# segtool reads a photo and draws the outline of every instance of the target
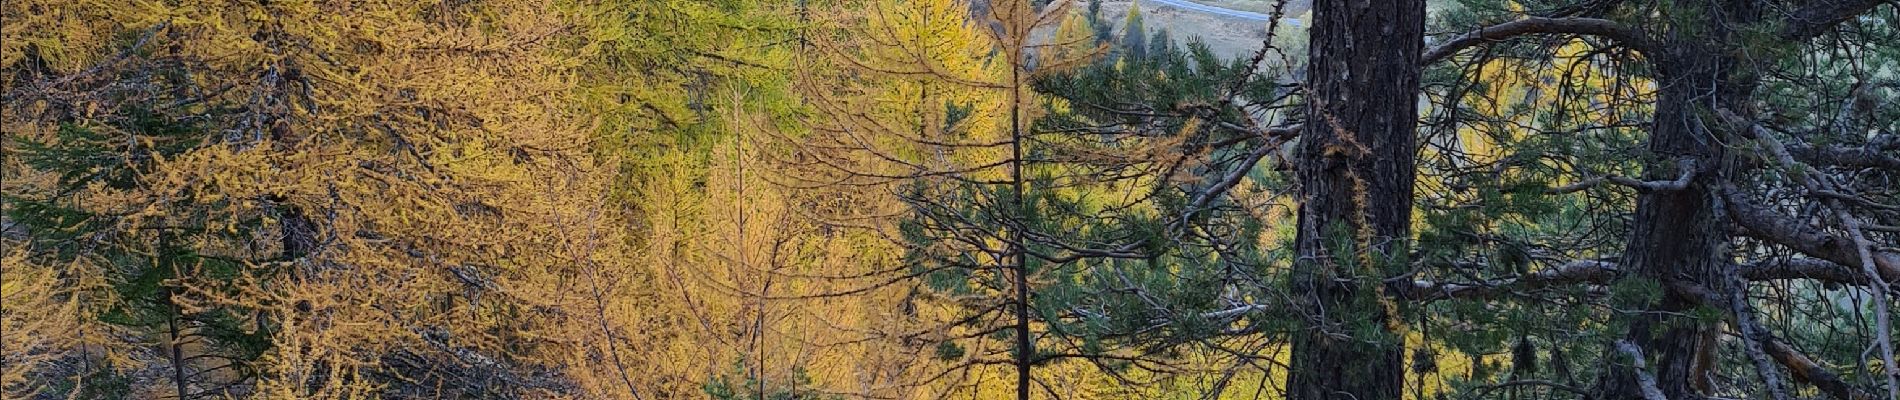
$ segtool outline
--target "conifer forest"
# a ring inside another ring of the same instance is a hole
[[[0,0],[0,400],[130,399],[1074,400],[1900,400],[1900,0]]]

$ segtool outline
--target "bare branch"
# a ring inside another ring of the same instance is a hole
[[[1274,152],[1279,150],[1281,146],[1295,137],[1304,125],[1297,124],[1291,126],[1270,128],[1259,135],[1269,141],[1247,154],[1245,158],[1233,168],[1225,173],[1221,180],[1196,196],[1183,211],[1184,220],[1199,212],[1236,185],[1252,171],[1258,162]]]
[[[1743,349],[1749,360],[1754,364],[1756,372],[1770,397],[1776,400],[1788,400],[1789,396],[1785,387],[1778,368],[1763,349],[1765,343],[1772,340],[1774,334],[1760,323],[1748,300],[1747,284],[1742,280],[1742,276],[1733,268],[1725,268],[1722,272],[1722,279],[1728,281],[1726,297],[1727,308],[1733,316],[1735,328],[1743,339]]]
[[[1615,344],[1615,348],[1631,358],[1634,365],[1634,370],[1643,395],[1646,400],[1668,400],[1658,387],[1656,377],[1643,368],[1647,363],[1639,347],[1626,340],[1617,340]]]
[[[1574,184],[1548,189],[1546,194],[1566,194],[1584,190],[1606,182],[1634,188],[1641,192],[1672,191],[1679,191],[1685,189],[1697,174],[1696,162],[1692,159],[1685,158],[1678,161],[1678,168],[1682,171],[1676,179],[1669,181],[1643,181],[1616,175],[1608,175],[1584,180]]]
[[[1416,280],[1402,277],[1387,281],[1387,286],[1400,296],[1409,299],[1426,301],[1457,298],[1488,298],[1504,294],[1530,291],[1555,285],[1575,283],[1602,283],[1613,279],[1618,273],[1617,265],[1611,262],[1594,260],[1576,260],[1555,268],[1546,269],[1519,277],[1472,283],[1451,283]]]

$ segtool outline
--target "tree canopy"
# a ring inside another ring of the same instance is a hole
[[[1900,5],[1884,0],[696,0],[162,1],[7,0],[0,14],[0,399],[234,398],[777,399],[1900,399],[1894,313],[1900,286]],[[1197,36],[1229,29],[1259,42],[1243,54],[1223,54]]]

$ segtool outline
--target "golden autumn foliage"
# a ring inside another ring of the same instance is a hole
[[[800,190],[770,166],[785,154],[771,137],[806,133],[774,131],[772,118],[784,118],[789,52],[761,47],[787,38],[790,23],[737,3],[679,1],[653,5],[609,2],[212,2],[8,3],[6,62],[61,85],[62,98],[35,81],[7,89],[45,96],[40,102],[9,102],[8,130],[55,142],[57,125],[71,121],[125,136],[103,120],[139,98],[106,96],[119,73],[160,63],[183,64],[182,94],[144,95],[184,105],[177,113],[207,115],[208,140],[139,168],[134,188],[94,187],[66,196],[90,211],[111,215],[113,229],[131,231],[179,222],[183,211],[212,231],[245,232],[240,239],[199,235],[177,245],[242,261],[245,267],[227,281],[168,280],[181,316],[243,308],[269,338],[270,350],[245,365],[257,371],[236,394],[272,398],[515,395],[591,398],[701,395],[710,380],[754,377],[775,389],[807,384],[877,396],[924,397],[912,370],[931,348],[917,346],[911,289],[879,286],[895,253],[874,224],[843,228],[814,221],[875,217],[895,211],[866,192]],[[884,25],[845,27],[862,33],[901,28],[912,39],[943,40],[950,29],[967,35],[923,59],[974,80],[987,44],[947,1],[929,5],[882,4]],[[112,308],[115,300],[62,292],[8,290],[9,303],[64,312],[7,315],[29,333],[70,325],[109,329],[79,307]],[[8,270],[9,287],[84,287],[86,264],[42,265],[28,261]],[[117,367],[135,375],[169,369],[169,339],[124,349]],[[19,170],[9,163],[8,194],[35,197],[53,193],[52,171]],[[82,346],[10,336],[41,361]],[[41,371],[10,363],[9,388],[30,393]],[[924,95],[930,80],[913,80],[871,100]],[[170,381],[139,379],[135,393],[170,393]],[[936,103],[911,102],[914,112],[942,114]],[[29,246],[10,246],[10,260],[28,260]],[[934,12],[934,25],[911,20]]]
[[[103,120],[129,100],[99,95],[116,82],[101,75],[167,61],[185,65],[187,94],[162,97],[210,118],[211,140],[152,163],[132,189],[92,188],[71,197],[126,230],[176,223],[182,211],[242,238],[200,236],[179,245],[244,261],[245,269],[227,282],[168,280],[183,315],[238,308],[269,337],[270,350],[246,364],[257,371],[236,395],[269,398],[455,397],[505,393],[533,397],[612,398],[695,397],[716,382],[758,392],[801,390],[895,398],[932,398],[954,393],[1000,396],[1004,369],[962,368],[1008,348],[979,339],[962,359],[940,360],[932,343],[971,334],[949,324],[961,300],[928,294],[914,284],[890,284],[906,276],[892,218],[905,206],[887,195],[908,175],[963,171],[980,180],[1003,177],[1011,108],[1036,116],[1035,99],[1010,99],[1030,78],[1006,72],[1032,54],[1026,2],[997,2],[1004,28],[991,31],[959,1],[875,1],[848,4],[862,13],[822,13],[800,24],[778,16],[804,10],[728,2],[267,2],[9,3],[7,65],[30,63],[72,95],[9,105],[8,130],[50,139],[67,110],[80,110],[77,121]],[[7,315],[24,329],[114,329],[83,310],[114,307],[114,299],[15,289],[7,303],[62,312]],[[27,263],[9,272],[10,285],[100,291],[98,266]],[[118,350],[78,358],[109,358],[128,375],[153,374],[171,367],[163,353],[170,341],[114,342],[99,335],[89,344]],[[1051,69],[1095,56],[1075,15],[1053,11],[1073,43],[1039,58]],[[1131,392],[1091,389],[1111,381],[1083,364],[1045,372],[1070,394]],[[49,360],[85,346],[82,342],[37,342],[11,335],[33,360]],[[51,194],[50,171],[17,170],[9,194]],[[37,390],[39,369],[16,367],[6,375],[20,392]],[[169,381],[138,379],[134,393],[170,394]],[[19,246],[10,257],[24,261],[31,247]],[[1020,49],[998,56],[997,45]]]
[[[1305,293],[1289,290],[1298,255],[1302,195],[1291,153],[1308,121],[1301,37],[1314,12],[1273,7],[1258,59],[1223,59],[1160,26],[1191,8],[1110,0],[1119,16],[1083,0],[5,0],[0,9],[0,314],[0,399],[337,399],[426,398],[597,399],[1008,399],[1026,386],[1032,398],[1281,399],[1288,390],[1293,338],[1334,317],[1342,339],[1379,329],[1403,367],[1403,399],[1557,398],[1584,393],[1570,370],[1598,372],[1624,360],[1575,351],[1617,342],[1623,309],[1663,288],[1562,275],[1555,263],[1581,259],[1613,270],[1626,209],[1656,188],[1629,189],[1650,155],[1635,155],[1662,88],[1629,46],[1575,33],[1474,58],[1457,68],[1419,67],[1425,78],[1412,228],[1398,272],[1353,284],[1377,293],[1379,318],[1302,315]],[[1820,295],[1762,283],[1740,297],[1805,303],[1764,308],[1783,315],[1814,306],[1847,315],[1769,317],[1779,323],[1861,327],[1867,277],[1818,269],[1834,279]],[[1859,351],[1780,326],[1783,357],[1832,368]],[[1878,150],[1882,104],[1848,103],[1868,132],[1839,135]],[[1458,2],[1479,19],[1541,12],[1503,0]],[[1874,185],[1888,153],[1874,151],[1847,184]],[[1893,87],[1884,69],[1845,91],[1869,98]],[[1882,193],[1827,197],[1895,216]],[[1775,251],[1738,235],[1735,262]],[[1726,364],[1749,355],[1727,337],[1715,357]],[[1876,369],[1850,373],[1856,391],[1876,388]],[[1878,241],[1854,256],[1883,260],[1892,250]],[[1868,232],[1891,238],[1892,218],[1870,219]],[[1715,322],[1723,311],[1693,307],[1676,313]],[[1798,232],[1846,246],[1834,227]],[[1366,253],[1350,262],[1370,272],[1386,267]],[[1795,151],[1833,150],[1819,142],[1794,144]]]
[[[274,398],[358,397],[376,393],[464,393],[486,383],[432,370],[439,363],[461,363],[514,380],[499,390],[572,395],[585,394],[540,375],[517,376],[517,370],[547,370],[581,356],[595,344],[566,336],[565,327],[591,317],[565,310],[582,305],[569,284],[590,263],[622,263],[620,231],[600,228],[620,219],[599,195],[611,181],[610,159],[594,156],[589,122],[573,113],[578,53],[551,37],[576,28],[558,3],[367,3],[273,2],[268,4],[215,2],[22,5],[104,15],[97,31],[49,22],[19,35],[64,34],[53,40],[69,46],[89,46],[107,60],[115,54],[187,64],[184,86],[201,96],[188,101],[241,107],[228,115],[211,106],[190,106],[217,119],[215,139],[182,154],[155,160],[133,189],[85,194],[87,206],[114,208],[120,230],[167,223],[171,213],[184,208],[214,210],[204,224],[232,224],[255,217],[277,234],[248,243],[193,242],[201,253],[225,246],[249,249],[236,292],[202,290],[179,305],[187,312],[205,307],[242,306],[269,321],[272,350],[254,362],[261,373],[249,393]],[[116,104],[57,98],[37,104],[10,104],[9,129],[45,125],[29,117],[56,112],[49,107],[100,108]],[[110,60],[92,70],[59,59],[48,73],[76,81],[115,67]],[[129,32],[146,36],[137,42],[108,45],[88,41]],[[9,47],[8,59],[49,57],[42,51]],[[35,194],[32,187],[9,187],[10,193]]]

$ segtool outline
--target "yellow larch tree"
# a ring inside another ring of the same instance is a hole
[[[272,398],[349,398],[397,395],[470,396],[488,394],[594,397],[633,390],[625,386],[575,385],[568,369],[595,366],[574,361],[608,344],[570,328],[600,319],[576,282],[625,263],[619,211],[603,205],[614,161],[594,155],[593,120],[579,117],[577,64],[590,54],[589,5],[549,1],[511,2],[186,1],[115,3],[9,3],[6,58],[11,69],[48,69],[46,82],[8,88],[46,93],[88,83],[90,72],[107,69],[131,55],[183,63],[185,96],[217,134],[189,151],[155,161],[134,190],[109,193],[124,213],[121,229],[166,225],[178,209],[212,210],[208,226],[234,226],[242,220],[261,220],[266,234],[251,243],[178,242],[204,254],[225,254],[229,248],[251,248],[234,289],[213,290],[188,279],[176,281],[183,312],[233,306],[254,310],[272,345],[254,364],[260,375],[237,393]],[[96,39],[129,35],[136,41],[115,47]],[[12,126],[51,126],[35,120]],[[66,26],[71,17],[91,22]],[[11,16],[32,14],[17,25]]]

